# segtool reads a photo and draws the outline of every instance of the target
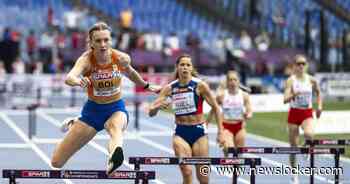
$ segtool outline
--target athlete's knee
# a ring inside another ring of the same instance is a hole
[[[202,178],[198,178],[198,179],[200,183],[201,184],[208,184],[209,182],[209,181],[208,177],[203,178],[202,176]]]
[[[127,121],[123,119],[119,119],[115,118],[116,119],[107,120],[109,121],[105,124],[105,128],[109,131],[111,132],[114,131],[121,131],[126,127]]]
[[[57,159],[53,158],[51,160],[51,166],[57,168],[62,168],[64,164],[65,163]]]
[[[200,183],[201,184],[208,184],[209,182],[209,177],[207,176],[202,175],[204,174],[198,173],[197,174],[197,178]]]
[[[183,178],[191,178],[192,176],[192,171],[191,167],[186,166],[182,166],[184,167],[181,167],[181,171],[183,176],[185,177]]]
[[[235,137],[234,142],[235,146],[238,147],[243,147],[245,144],[245,135],[241,134],[240,135]]]
[[[313,133],[312,130],[305,129],[304,132],[304,137],[307,139],[311,139],[313,137]]]

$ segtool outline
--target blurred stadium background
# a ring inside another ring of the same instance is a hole
[[[64,76],[85,48],[86,31],[95,21],[102,20],[113,26],[113,47],[127,52],[132,56],[133,64],[147,79],[164,85],[169,79],[177,56],[182,53],[190,53],[199,72],[210,83],[213,91],[228,69],[234,69],[240,72],[242,83],[252,88],[254,94],[258,94],[257,111],[265,109],[272,111],[279,111],[283,108],[279,102],[272,104],[271,99],[281,94],[288,66],[296,53],[305,53],[310,61],[309,71],[316,76],[320,83],[326,101],[325,110],[350,109],[350,73],[350,46],[349,15],[350,5],[349,1],[303,0],[149,0],[57,0],[1,0],[0,5],[1,12],[0,21],[0,96],[1,107],[13,107],[24,102],[30,103],[30,99],[39,98],[43,106],[75,106],[83,96],[78,89],[73,90],[63,84]],[[127,93],[131,98],[135,92],[134,87],[126,82]],[[333,104],[332,109],[328,109],[328,102]]]
[[[283,83],[287,76],[288,68],[295,54],[301,53],[306,55],[310,61],[309,71],[315,76],[320,83],[325,101],[323,117],[317,121],[316,133],[318,137],[325,137],[333,139],[342,138],[350,139],[350,11],[350,1],[336,0],[332,1],[322,0],[0,0],[0,110],[23,107],[28,104],[40,102],[42,107],[52,108],[79,107],[84,101],[84,91],[78,88],[70,88],[63,83],[65,75],[85,48],[86,32],[91,25],[100,20],[107,22],[113,27],[113,47],[131,54],[133,66],[148,80],[162,85],[168,82],[172,75],[175,58],[183,52],[193,55],[194,63],[202,77],[208,82],[214,91],[228,69],[236,69],[240,74],[241,82],[252,89],[252,99],[256,116],[248,123],[248,132],[287,142],[286,125],[286,111],[288,106],[282,104]],[[136,94],[146,94],[125,79],[124,86],[124,95],[130,104],[134,104]]]

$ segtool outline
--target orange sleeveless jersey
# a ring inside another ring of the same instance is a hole
[[[88,86],[88,98],[93,101],[99,104],[105,104],[114,102],[120,99],[121,95],[121,86],[122,76],[121,71],[124,71],[118,60],[118,55],[116,51],[112,50],[111,63],[106,64],[102,65],[98,64],[95,57],[91,51],[89,54],[89,61],[91,65],[90,71],[87,72],[85,76],[89,77],[91,81],[92,85]]]

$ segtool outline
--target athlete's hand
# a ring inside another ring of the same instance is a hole
[[[224,134],[223,132],[218,132],[217,137],[217,141],[219,145],[224,146],[225,145],[225,141]]]
[[[316,117],[319,119],[322,113],[322,109],[317,109],[316,112]]]
[[[163,109],[168,109],[170,105],[170,104],[171,103],[166,100],[159,102],[156,104],[155,103],[156,107],[158,107],[160,109],[165,110]]]
[[[89,87],[88,86],[92,85],[92,84],[89,78],[87,77],[81,77],[80,80],[80,87],[85,88]]]
[[[252,118],[252,113],[251,112],[249,113],[246,112],[246,114],[245,112],[243,116],[245,117],[243,118],[247,120]]]
[[[149,92],[159,93],[161,91],[162,87],[158,85],[153,84],[149,84],[148,88],[145,90],[151,91]]]

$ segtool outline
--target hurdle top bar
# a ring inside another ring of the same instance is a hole
[[[261,159],[259,158],[208,158],[210,157],[205,158],[201,158],[185,157],[181,158],[177,157],[129,157],[129,163],[132,164],[153,165],[176,165],[180,164],[191,165],[252,165],[252,164],[256,165],[260,165],[261,163]]]
[[[19,178],[26,178],[49,179],[131,179],[129,180],[136,179],[155,179],[155,171],[114,171],[111,175],[107,175],[105,170],[17,170],[5,169],[2,173],[4,178],[12,178],[10,177]]]
[[[332,148],[312,147],[241,147],[237,148],[231,147],[229,149],[228,147],[228,152],[234,154],[248,153],[261,154],[307,154],[311,153],[316,154],[335,154],[339,153],[340,154],[344,154],[346,149],[342,148]]]
[[[332,145],[337,146],[335,145],[341,146],[350,145],[350,139],[347,140],[343,139],[336,140],[328,139],[321,139],[317,140],[307,140],[304,142],[308,145]]]

